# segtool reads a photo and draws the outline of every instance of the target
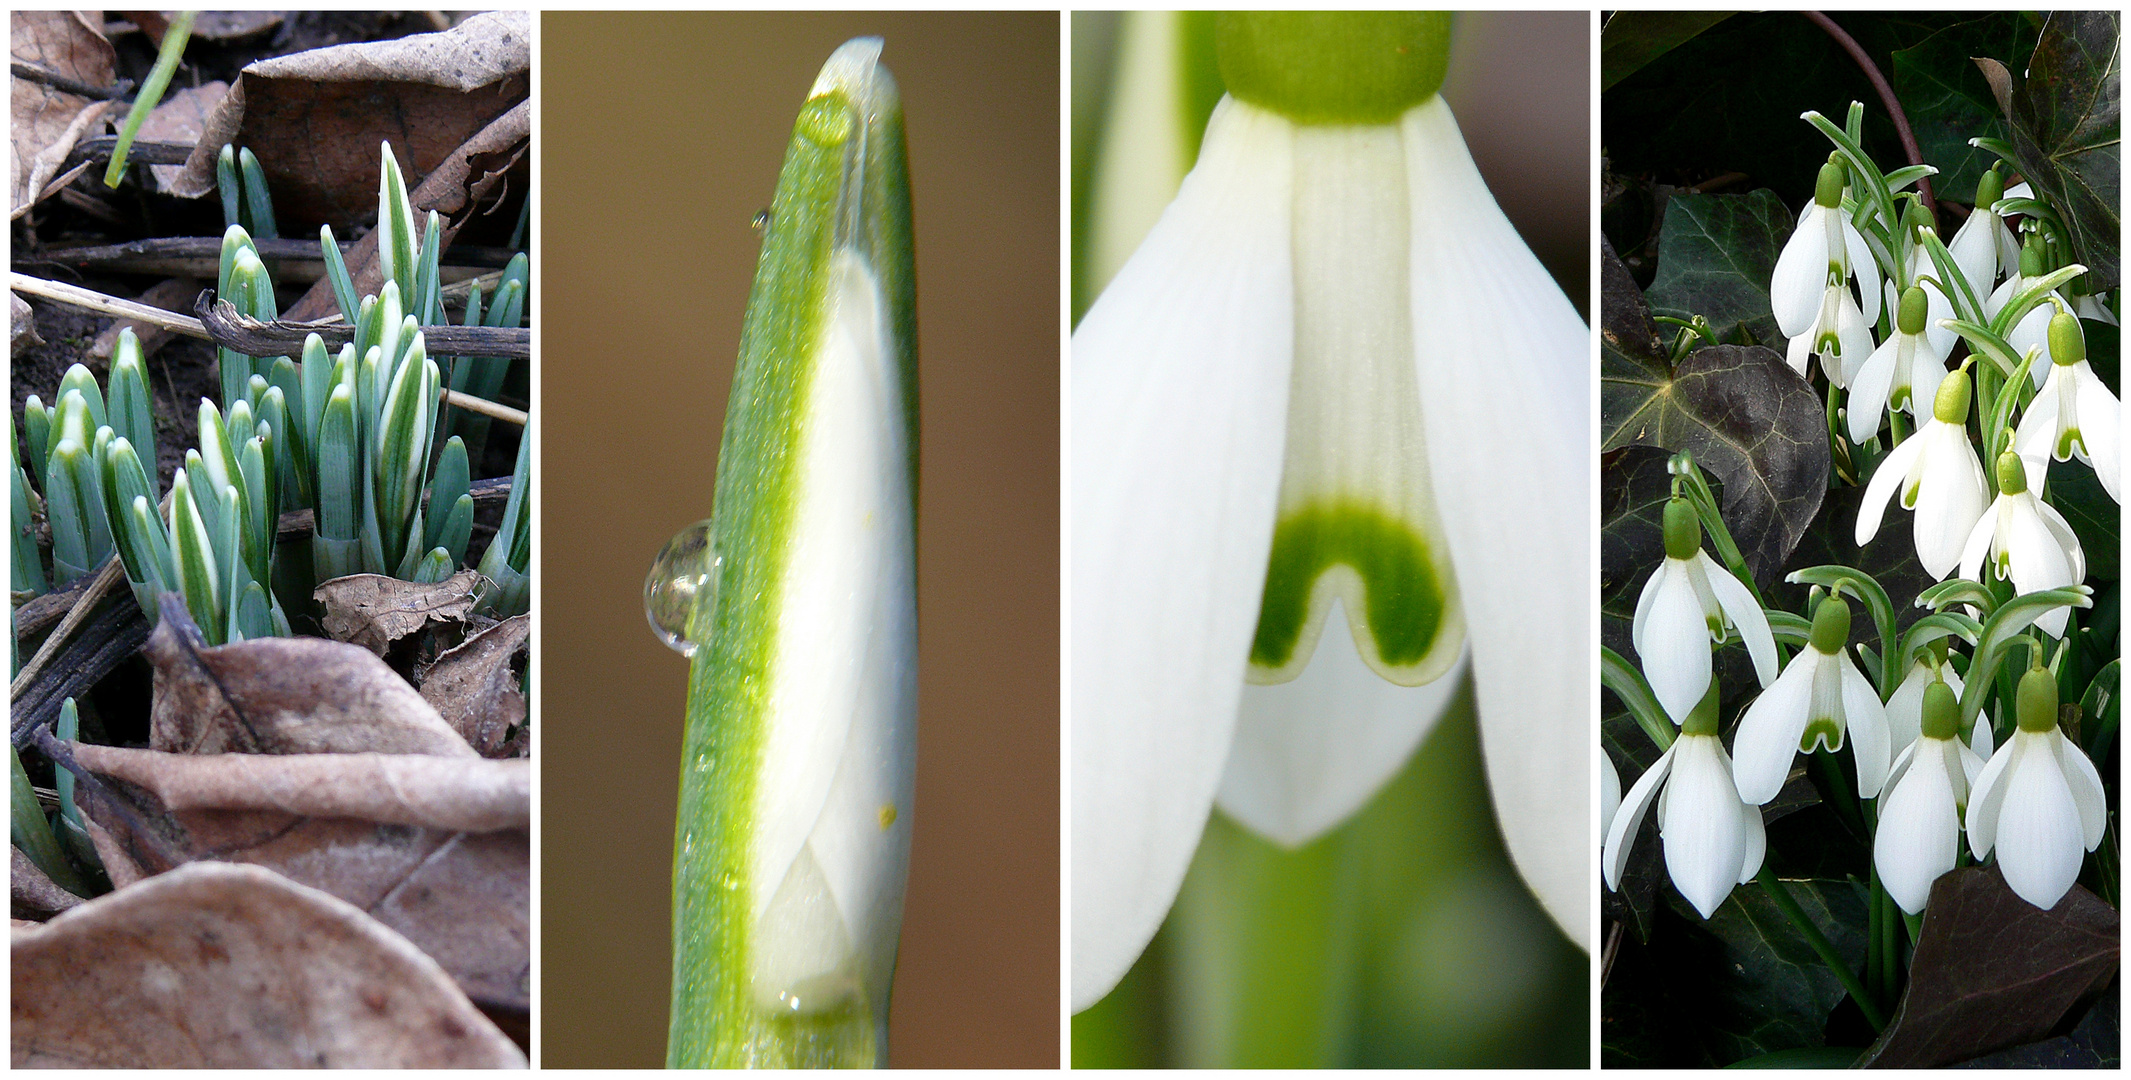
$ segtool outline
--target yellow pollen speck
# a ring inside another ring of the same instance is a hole
[[[897,819],[897,809],[893,803],[882,804],[879,814],[881,829],[885,831],[892,827]]]

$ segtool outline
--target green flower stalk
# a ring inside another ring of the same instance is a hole
[[[830,57],[800,113],[778,183],[752,290],[720,453],[713,519],[670,544],[646,585],[653,623],[692,658],[675,852],[673,1001],[667,1063],[673,1067],[879,1065],[886,1059],[886,1021],[908,859],[914,774],[916,685],[915,546],[917,415],[910,203],[899,100],[876,39],[853,39]]]

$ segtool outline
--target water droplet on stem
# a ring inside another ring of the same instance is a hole
[[[645,580],[644,599],[646,618],[662,642],[685,656],[692,656],[701,643],[692,638],[689,627],[701,593],[710,592],[703,602],[714,602],[719,560],[713,545],[712,522],[704,519],[680,531],[660,550]]]

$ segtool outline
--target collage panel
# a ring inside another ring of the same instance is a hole
[[[1588,1063],[1591,785],[1589,326],[1589,13],[1074,13],[1073,314],[1069,467],[1072,1063],[1075,1067],[1583,1066]]]
[[[525,683],[532,625],[531,312],[534,19],[529,13],[15,11],[11,13],[11,897],[11,1065],[26,1068],[524,1068],[532,1048],[533,723]]]
[[[552,261],[542,393],[567,404],[542,434],[553,477],[543,551],[551,589],[542,655],[552,768],[543,772],[543,1064],[560,1067],[820,1064],[1052,1068],[1058,1063],[1058,14],[801,14],[556,12],[545,15],[543,221],[569,256]]]
[[[2115,1067],[2119,1051],[2120,550],[2120,12],[1908,12],[1887,14],[1618,12],[1602,28],[1601,671],[1606,779],[1601,1022],[1602,1067]]]

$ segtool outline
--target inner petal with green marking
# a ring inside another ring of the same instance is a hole
[[[1282,486],[1268,572],[1246,678],[1259,685],[1293,680],[1308,665],[1333,597],[1342,601],[1362,661],[1391,683],[1412,686],[1436,680],[1455,662],[1465,633],[1456,585],[1432,496],[1416,372],[1409,289],[1405,156],[1397,126],[1301,126],[1296,130],[1294,223],[1296,338]]]

